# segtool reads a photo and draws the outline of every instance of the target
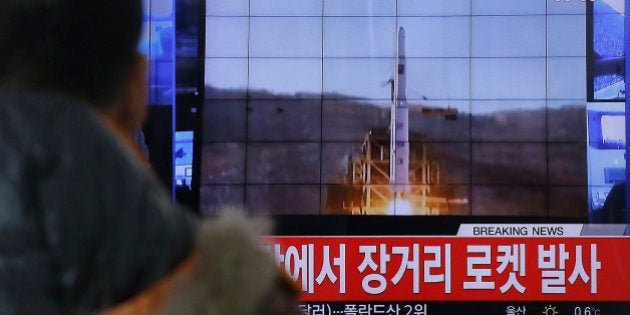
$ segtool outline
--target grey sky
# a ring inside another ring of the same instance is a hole
[[[560,99],[573,100],[584,99],[585,75],[584,2],[544,0],[331,0],[207,0],[206,84],[215,88],[238,90],[266,90],[270,92],[287,94],[306,93],[312,94],[337,93],[360,99],[387,100],[390,96],[389,88],[385,83],[392,77],[397,26],[405,26],[408,63],[408,98],[451,101],[485,99],[526,100]]]

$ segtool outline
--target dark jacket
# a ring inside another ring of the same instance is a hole
[[[101,121],[93,109],[77,101],[57,95],[8,93],[0,91],[0,314],[50,314],[83,313],[116,304],[148,287],[171,270],[191,252],[195,225],[193,218],[173,206],[171,199],[151,173],[116,137]]]
[[[625,182],[620,182],[615,184],[614,184],[607,196],[604,204],[601,210],[598,210],[601,212],[600,217],[601,221],[596,223],[626,223],[626,186]]]

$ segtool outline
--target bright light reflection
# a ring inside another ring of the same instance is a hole
[[[391,215],[412,215],[414,214],[413,207],[410,201],[407,200],[399,197],[397,197],[389,203],[388,208],[388,214]]]

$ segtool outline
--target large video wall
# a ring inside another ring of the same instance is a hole
[[[227,204],[243,206],[253,213],[288,214],[367,214],[496,215],[586,217],[589,211],[587,153],[586,3],[581,1],[524,0],[206,0],[205,102],[203,116],[200,206],[203,213],[210,214]],[[401,27],[405,30],[406,98],[409,108],[409,192],[404,196],[406,203],[395,203],[389,172],[392,89],[397,61],[398,32]]]

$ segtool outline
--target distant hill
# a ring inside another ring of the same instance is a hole
[[[439,116],[425,116],[419,106],[411,106],[409,116],[410,132],[424,135],[430,158],[440,163],[443,184],[455,187],[459,198],[467,198],[471,201],[462,214],[486,215],[587,216],[586,141],[586,114],[584,104],[568,104],[557,108],[526,110],[501,110],[481,115],[460,112],[455,120],[447,120]],[[370,130],[388,128],[391,109],[341,95],[311,95],[307,94],[278,95],[258,90],[249,94],[246,112],[249,118],[235,118],[213,121],[213,128],[204,128],[208,133],[248,121],[248,144],[263,147],[264,164],[248,163],[248,181],[274,184],[267,176],[278,179],[282,183],[345,184],[348,159],[353,155],[359,154],[361,142]],[[246,99],[247,95],[242,91],[227,91],[208,88],[206,92],[207,102],[215,107],[230,99]],[[320,169],[321,173],[292,174],[299,169]],[[312,143],[313,145],[295,145],[283,150],[282,143],[288,143]],[[321,160],[311,155],[322,151]],[[203,135],[208,139],[213,135]],[[321,151],[316,149],[321,144]]]

